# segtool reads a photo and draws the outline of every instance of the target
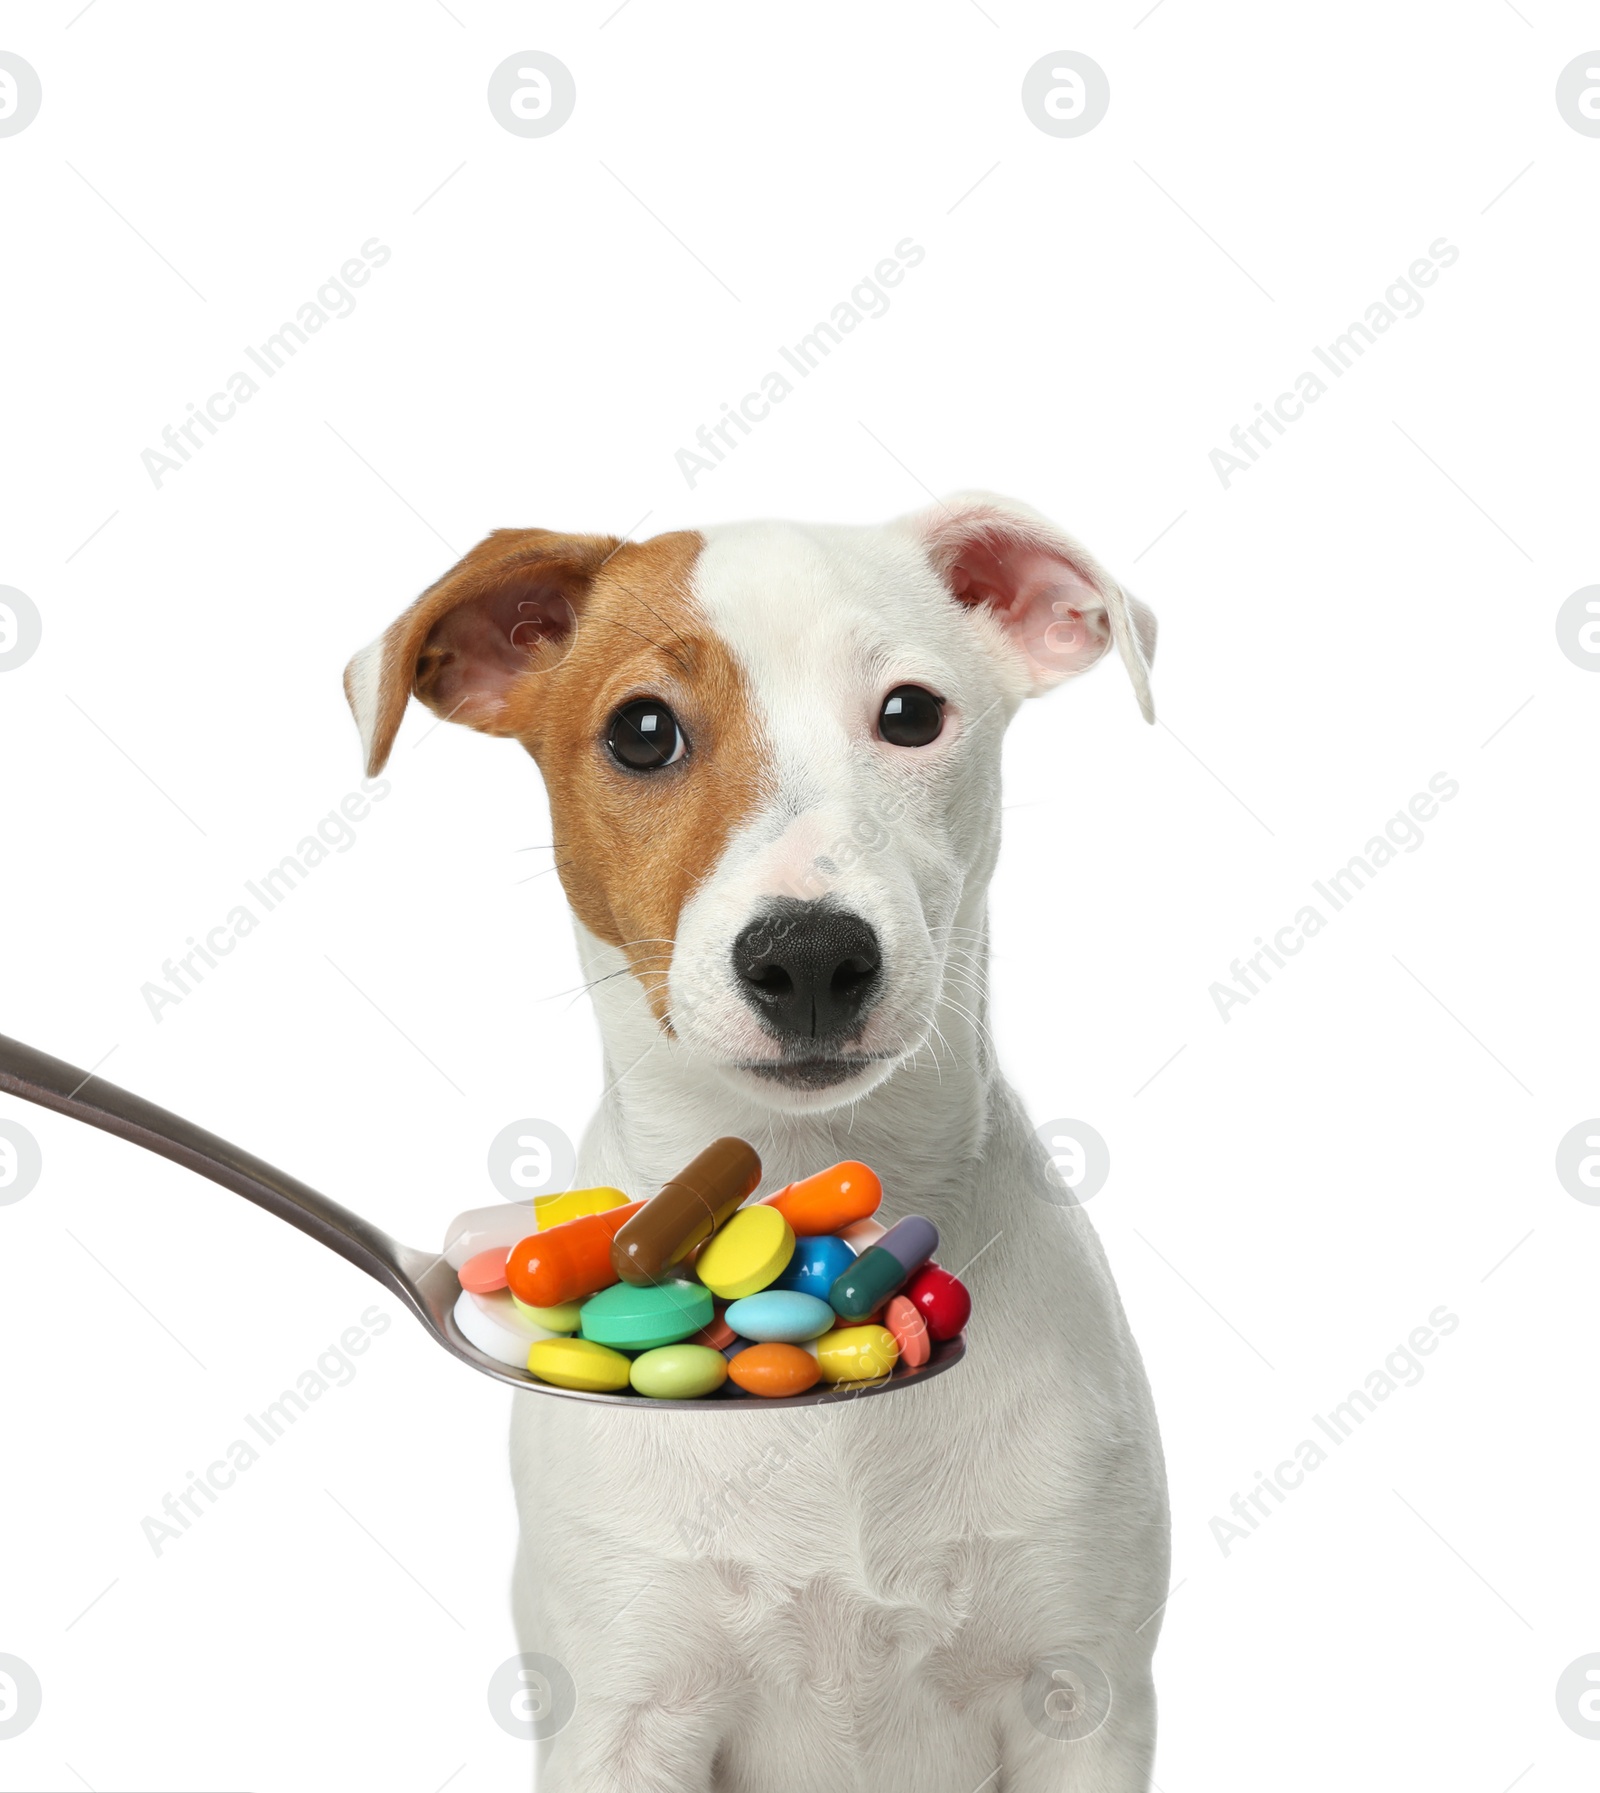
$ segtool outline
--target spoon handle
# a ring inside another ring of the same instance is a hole
[[[261,1207],[356,1265],[421,1312],[414,1285],[401,1266],[401,1249],[392,1238],[360,1216],[258,1158],[174,1114],[103,1079],[0,1034],[0,1089],[128,1140],[208,1178]]]

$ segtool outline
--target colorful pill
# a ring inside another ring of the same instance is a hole
[[[532,1205],[538,1230],[547,1231],[571,1220],[609,1211],[627,1204],[628,1197],[618,1189],[603,1186],[533,1197]]]
[[[835,1328],[843,1328],[856,1325],[877,1324],[884,1323],[884,1318],[889,1302],[885,1300],[860,1317],[845,1318],[836,1314],[835,1319]]]
[[[581,1338],[557,1338],[532,1344],[526,1355],[526,1368],[538,1379],[561,1387],[588,1392],[617,1392],[630,1386],[631,1361],[619,1352]]]
[[[619,1230],[646,1204],[638,1203],[566,1222],[548,1231],[536,1233],[516,1243],[507,1262],[507,1282],[514,1296],[531,1307],[548,1307],[584,1299],[618,1280],[611,1261],[611,1247]]]
[[[458,1279],[462,1288],[475,1293],[486,1294],[505,1288],[507,1284],[505,1269],[510,1247],[493,1247],[468,1259],[458,1270]]]
[[[879,1325],[863,1325],[836,1330],[822,1336],[816,1343],[817,1361],[821,1376],[831,1383],[874,1380],[889,1375],[898,1359],[899,1349],[892,1332]]]
[[[725,1318],[725,1304],[719,1301],[714,1303],[714,1315],[712,1321],[687,1342],[703,1345],[721,1351],[735,1340],[736,1334]]]
[[[938,1231],[931,1221],[914,1214],[897,1222],[877,1245],[868,1248],[835,1282],[828,1297],[833,1308],[845,1319],[860,1322],[888,1298],[896,1293],[938,1248]]]
[[[513,1294],[513,1303],[520,1313],[536,1325],[553,1334],[576,1334],[580,1325],[581,1303],[576,1301],[548,1307],[534,1307],[524,1303]]]
[[[726,1312],[726,1321],[735,1333],[757,1342],[805,1343],[818,1337],[832,1326],[835,1316],[827,1301],[800,1291],[769,1288],[758,1293],[732,1302]]]
[[[778,1208],[797,1235],[810,1236],[832,1233],[877,1211],[882,1198],[881,1182],[869,1166],[856,1161],[845,1161],[793,1183],[765,1198],[764,1204]]]
[[[822,1373],[817,1357],[807,1350],[791,1344],[769,1342],[748,1345],[734,1355],[728,1365],[728,1378],[746,1393],[769,1398],[782,1398],[803,1393],[815,1386]]]
[[[645,1351],[687,1340],[710,1322],[714,1314],[710,1292],[697,1282],[671,1281],[646,1286],[618,1283],[590,1298],[581,1309],[581,1332],[584,1339],[622,1350]]]
[[[694,1399],[714,1393],[728,1378],[728,1364],[720,1351],[692,1343],[680,1343],[646,1351],[631,1363],[630,1384],[640,1394],[656,1399]]]
[[[519,1369],[526,1367],[529,1346],[553,1336],[521,1315],[505,1290],[480,1295],[463,1288],[452,1311],[456,1326],[471,1345],[497,1362]]]
[[[965,1327],[973,1309],[970,1293],[958,1278],[935,1264],[929,1263],[913,1278],[904,1291],[906,1298],[920,1311],[933,1340],[943,1341],[956,1337]]]
[[[531,1203],[500,1202],[488,1207],[471,1210],[458,1214],[447,1229],[444,1250],[446,1261],[458,1271],[471,1258],[491,1248],[500,1247],[508,1249],[536,1230],[537,1225]]]
[[[928,1327],[920,1311],[905,1295],[894,1297],[887,1305],[884,1323],[894,1338],[899,1349],[899,1360],[909,1368],[918,1368],[927,1363],[931,1355],[931,1344]]]
[[[833,1284],[854,1260],[855,1253],[840,1239],[831,1235],[797,1237],[793,1254],[787,1267],[771,1286],[777,1289],[800,1291],[826,1301]]]
[[[773,1207],[759,1204],[739,1210],[707,1244],[696,1261],[695,1274],[709,1290],[730,1301],[737,1301],[764,1289],[787,1268],[795,1247],[795,1237],[787,1219]]]
[[[664,1279],[685,1256],[726,1222],[760,1183],[760,1157],[746,1141],[726,1136],[713,1142],[638,1210],[616,1234],[610,1253],[615,1277],[636,1285],[649,1285]]]
[[[881,1241],[888,1229],[877,1219],[869,1217],[855,1222],[838,1230],[836,1236],[857,1255],[864,1253],[869,1247]]]

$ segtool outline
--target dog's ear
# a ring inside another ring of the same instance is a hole
[[[368,776],[376,776],[388,759],[410,695],[414,693],[437,714],[491,734],[515,733],[510,695],[524,677],[550,670],[565,656],[593,575],[619,545],[617,538],[565,535],[538,529],[494,531],[428,590],[381,636],[351,660],[344,674],[345,690],[361,734]]]
[[[1021,662],[1029,695],[1037,695],[1094,665],[1115,641],[1147,722],[1155,719],[1148,675],[1157,635],[1154,614],[1127,593],[1087,550],[1026,505],[988,493],[959,493],[902,521],[922,542],[934,566],[960,603],[985,609]]]

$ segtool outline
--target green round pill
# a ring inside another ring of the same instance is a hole
[[[711,1323],[714,1313],[711,1292],[699,1282],[675,1281],[641,1286],[624,1283],[615,1284],[584,1301],[581,1311],[581,1331],[583,1338],[621,1350],[645,1351],[679,1342]]]
[[[721,1387],[728,1373],[726,1360],[721,1352],[706,1346],[690,1344],[675,1344],[646,1351],[633,1360],[630,1373],[631,1386],[640,1394],[657,1399],[691,1399],[711,1394]]]

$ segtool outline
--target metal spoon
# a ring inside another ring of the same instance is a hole
[[[460,1291],[456,1273],[441,1255],[401,1245],[367,1220],[250,1154],[144,1099],[13,1039],[0,1034],[0,1089],[121,1137],[168,1158],[246,1198],[348,1260],[397,1296],[446,1350],[471,1367],[514,1387],[549,1396],[633,1407],[707,1410],[767,1410],[859,1399],[927,1381],[960,1361],[965,1352],[965,1335],[934,1345],[929,1363],[912,1370],[898,1364],[890,1376],[871,1382],[821,1386],[801,1395],[772,1400],[730,1391],[691,1401],[654,1400],[631,1393],[592,1393],[556,1387],[498,1362],[471,1346],[456,1326],[452,1312]]]

